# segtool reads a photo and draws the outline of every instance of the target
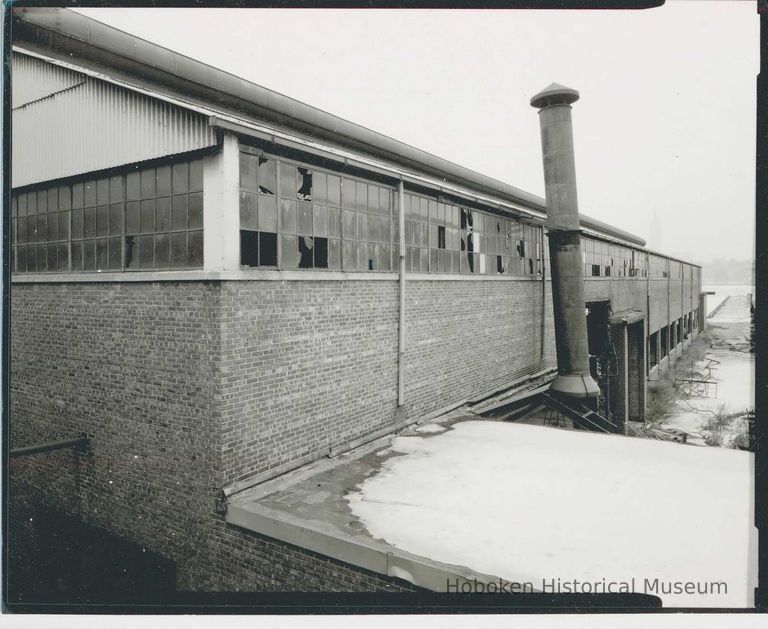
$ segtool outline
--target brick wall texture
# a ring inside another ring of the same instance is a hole
[[[390,280],[310,281],[220,281],[92,283],[14,283],[11,300],[11,448],[88,433],[93,436],[91,451],[79,455],[68,450],[13,460],[9,475],[16,494],[34,495],[48,505],[135,542],[177,562],[178,585],[185,589],[232,590],[406,590],[410,585],[224,524],[214,505],[223,486],[403,422],[497,389],[521,376],[555,365],[551,287],[534,280],[436,280],[408,281],[406,303],[405,408],[397,408],[398,340],[398,283]]]

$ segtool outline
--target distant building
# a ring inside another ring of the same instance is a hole
[[[555,356],[544,200],[64,9],[24,8],[13,11],[13,54],[11,448],[88,434],[92,442],[86,455],[64,450],[12,460],[11,483],[49,505],[144,546],[176,562],[180,589],[361,590],[411,587],[409,583],[227,523],[225,496],[317,459],[395,431],[419,419],[505,389],[538,387],[554,377]],[[644,418],[646,379],[673,362],[702,325],[699,267],[646,249],[642,239],[582,215],[587,322],[595,378],[603,394],[603,410],[619,425]]]

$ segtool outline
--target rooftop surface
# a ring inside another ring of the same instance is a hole
[[[333,460],[326,460],[232,497],[227,521],[386,574],[397,576],[439,591],[452,576],[529,583],[538,592],[555,582],[626,583],[636,592],[660,595],[665,606],[690,607],[743,607],[751,605],[756,575],[750,560],[755,554],[755,531],[752,525],[753,459],[751,453],[481,419],[458,413],[444,421],[423,425]],[[701,584],[691,593],[673,591],[676,582]]]

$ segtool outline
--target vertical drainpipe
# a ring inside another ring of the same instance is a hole
[[[398,185],[398,214],[399,236],[399,322],[398,375],[398,406],[403,406],[405,399],[404,390],[405,346],[405,241],[405,228],[404,207],[405,203],[404,184],[401,179]]]
[[[575,90],[554,83],[531,99],[530,104],[539,110],[545,183],[554,317],[557,355],[558,375],[550,386],[550,391],[562,397],[596,400],[600,389],[591,376],[589,370],[580,228],[577,199],[571,113],[570,104],[578,100],[580,94]]]
[[[541,312],[540,354],[540,360],[543,361],[545,349],[545,329],[546,307],[546,276],[547,270],[545,252],[544,248],[546,245],[545,229],[542,225],[540,228],[540,252],[542,279],[542,292],[541,297],[542,301]]]

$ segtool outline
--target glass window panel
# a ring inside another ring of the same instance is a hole
[[[391,190],[384,188],[379,188],[379,209],[381,213],[388,217],[392,216],[391,215]]]
[[[25,217],[18,219],[17,234],[17,238],[19,243],[26,243],[28,240],[28,232],[27,228],[28,220],[30,220]]]
[[[111,270],[120,270],[122,266],[122,238],[110,238],[108,241],[108,268]]]
[[[429,262],[430,266],[429,268],[431,272],[436,273],[438,272],[438,253],[437,249],[429,249]]]
[[[258,200],[258,195],[253,193],[245,192],[240,192],[240,227],[243,229],[257,229],[258,225],[257,208]]]
[[[169,196],[172,194],[171,177],[171,168],[168,164],[164,166],[159,166],[156,170],[155,176],[156,182],[156,196]]]
[[[172,230],[187,230],[187,211],[188,199],[186,195],[177,195],[172,197],[172,219],[171,226]]]
[[[88,240],[83,242],[83,269],[87,271],[92,271],[96,270],[96,245],[94,240]]]
[[[304,235],[312,235],[313,225],[313,212],[311,203],[300,201],[298,204],[298,233]]]
[[[368,215],[364,213],[360,212],[357,214],[358,230],[358,238],[363,241],[368,240]]]
[[[331,207],[328,210],[328,232],[329,236],[341,236],[341,210]]]
[[[71,259],[71,271],[81,271],[83,268],[83,259],[82,242],[78,241],[72,242]]]
[[[97,225],[96,232],[97,236],[107,236],[109,233],[109,210],[107,205],[96,207],[96,221]]]
[[[438,226],[436,223],[428,224],[429,243],[429,247],[434,248],[432,249],[437,249],[438,245]]]
[[[258,192],[258,156],[252,155],[241,151],[239,159],[240,188],[247,191]]]
[[[427,201],[428,205],[428,210],[429,218],[430,222],[436,223],[438,219],[438,213],[437,202],[434,200],[430,199]]]
[[[174,195],[179,194],[186,194],[189,190],[189,166],[187,162],[173,164],[172,169],[172,191]]]
[[[192,267],[202,267],[203,263],[203,253],[204,249],[203,244],[203,231],[201,230],[189,232],[188,247],[188,264]]]
[[[108,179],[108,190],[109,203],[116,203],[124,200],[123,181],[123,176],[114,176]]]
[[[54,212],[58,211],[59,207],[58,192],[58,188],[54,187],[47,190],[47,204],[48,212]]]
[[[138,238],[138,252],[139,254],[137,268],[152,268],[154,265],[154,236],[150,235],[143,235]],[[180,264],[185,266],[186,259]]]
[[[420,222],[418,223],[419,235],[419,242],[418,244],[422,247],[429,247],[429,223]]]
[[[203,226],[203,196],[202,192],[198,192],[189,194],[189,229],[201,229]]]
[[[45,247],[46,255],[47,270],[52,271],[58,270],[58,257],[57,244],[53,243],[50,243]]]
[[[327,177],[325,173],[315,171],[313,172],[312,191],[312,201],[316,204],[325,204],[327,201]]]
[[[37,214],[37,195],[34,191],[27,194],[27,214],[30,216]]]
[[[155,234],[155,267],[161,269],[170,267],[170,234],[166,233]]]
[[[118,236],[122,234],[123,208],[121,203],[114,203],[109,206],[109,236]]]
[[[292,234],[297,233],[297,202],[292,200],[280,199],[280,223],[281,231]]]
[[[157,231],[169,231],[171,223],[170,215],[171,213],[171,201],[170,197],[160,197],[155,200],[155,227]]]
[[[140,206],[140,232],[145,234],[155,232],[155,222],[154,218],[155,208],[155,199],[150,199],[148,200],[142,200]]]
[[[356,191],[355,196],[355,206],[354,206],[357,211],[367,211],[368,195],[368,186],[364,182],[356,181],[355,184]]]
[[[100,239],[96,241],[96,270],[107,270],[109,266],[108,243],[108,239]]]
[[[126,202],[126,210],[125,228],[126,234],[137,234],[140,230],[140,203],[135,201]]]
[[[186,232],[177,233],[171,233],[171,261],[170,266],[176,268],[186,266],[187,260],[187,236]]]
[[[37,216],[37,223],[36,242],[47,242],[47,216],[44,214]]]
[[[69,242],[61,242],[56,244],[57,250],[58,271],[69,271]]]
[[[37,201],[37,214],[43,214],[47,212],[47,207],[48,199],[47,190],[39,190],[36,195]]]
[[[357,239],[357,220],[355,212],[347,210],[343,210],[343,239]],[[345,254],[345,265],[346,263],[346,253]],[[346,252],[346,248],[343,250]]]
[[[139,200],[141,195],[140,182],[140,172],[133,172],[126,175],[126,200]],[[73,204],[75,198],[76,186],[73,186]]]
[[[258,201],[259,206],[258,219],[258,225],[260,230],[270,232],[277,232],[277,219],[276,198],[273,196],[268,196],[262,195]]]
[[[280,238],[281,246],[281,267],[287,269],[294,269],[298,268],[299,259],[298,248],[298,237],[292,234],[281,234]]]
[[[326,207],[318,205],[313,205],[313,226],[312,233],[317,236],[325,237],[328,236],[328,211]]]
[[[275,160],[259,157],[259,190],[262,194],[273,195],[275,194],[277,189],[276,180],[276,164]]]
[[[109,203],[110,191],[110,182],[108,178],[102,178],[97,181],[96,189],[97,193],[96,196],[96,203],[99,205],[105,205]]]
[[[328,204],[338,207],[341,205],[341,178],[337,176],[328,174],[327,179],[327,198]]]
[[[71,212],[71,239],[79,239],[83,237],[83,209],[73,209]]]
[[[355,180],[343,179],[342,184],[342,197],[341,202],[344,209],[355,209]]]
[[[388,244],[381,244],[380,247],[380,270],[385,271],[390,271],[392,267],[391,256],[391,246]]]
[[[342,262],[344,271],[354,271],[357,267],[357,251],[354,246],[355,244],[353,241],[343,240],[343,253]]]
[[[341,242],[336,239],[330,239],[328,243],[328,269],[341,269]]]
[[[429,249],[423,248],[419,248],[420,260],[420,272],[425,273],[429,272]]]
[[[141,196],[142,199],[152,198],[156,196],[155,175],[155,169],[153,168],[141,170],[140,176]]]
[[[296,167],[290,164],[279,162],[280,186],[280,196],[289,199],[297,199],[296,174]]]
[[[194,192],[203,191],[204,174],[203,165],[203,160],[199,159],[189,163],[189,191]]]
[[[51,213],[47,215],[47,239],[50,241],[54,241],[58,240],[58,213]]]

